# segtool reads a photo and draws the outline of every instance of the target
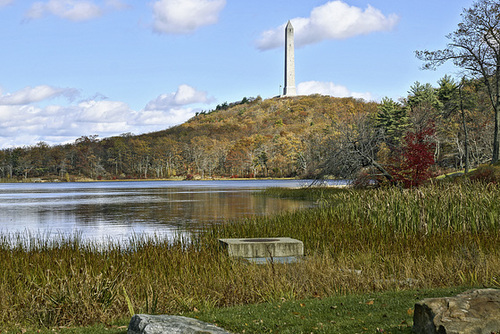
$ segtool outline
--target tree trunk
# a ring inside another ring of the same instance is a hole
[[[496,64],[496,72],[494,77],[495,79],[495,97],[493,105],[494,113],[494,132],[493,145],[492,164],[496,163],[499,159],[500,151],[500,135],[499,131],[500,115],[499,113],[500,105],[500,57],[497,53]]]
[[[462,89],[460,86],[459,90],[460,98],[460,104],[462,120],[462,124],[464,133],[464,139],[465,169],[465,173],[466,175],[469,171],[470,166],[469,157],[469,153],[468,136],[468,132],[466,124],[465,112],[463,106]]]
[[[499,131],[500,119],[499,107],[500,107],[497,102],[497,105],[495,109],[495,113],[494,132],[493,147],[492,164],[498,162],[500,154],[500,135]]]

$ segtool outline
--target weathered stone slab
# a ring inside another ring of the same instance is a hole
[[[500,333],[500,289],[477,289],[467,291],[454,297],[434,298],[424,299],[415,305],[413,331],[418,334],[483,334]]]
[[[136,314],[132,318],[129,324],[127,334],[231,334],[220,327],[191,318],[179,316],[165,315],[158,315]]]
[[[244,258],[249,260],[256,259],[268,259],[272,258],[279,262],[281,259],[292,258],[296,259],[304,256],[304,249],[302,241],[285,237],[280,237],[278,238],[245,238],[223,239],[219,239],[219,243],[223,249],[227,250],[229,256]]]

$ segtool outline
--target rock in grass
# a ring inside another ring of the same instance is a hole
[[[467,291],[454,297],[436,298],[425,299],[415,304],[413,329],[416,334],[483,334],[500,333],[500,289],[477,289]]]
[[[230,333],[216,326],[191,318],[181,316],[163,315],[157,315],[137,314],[132,317],[127,332],[129,334],[207,334],[230,334]]]

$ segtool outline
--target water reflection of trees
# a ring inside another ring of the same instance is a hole
[[[186,191],[179,191],[179,189],[148,189],[149,193],[138,196],[130,194],[125,199],[121,195],[119,200],[112,196],[102,198],[98,203],[77,205],[75,209],[75,223],[80,226],[88,226],[104,224],[118,224],[128,226],[137,224],[156,225],[160,227],[166,225],[175,226],[181,229],[196,227],[209,223],[219,222],[225,219],[231,220],[254,215],[268,215],[286,211],[291,211],[311,205],[307,202],[287,199],[281,199],[256,195],[250,191]],[[132,201],[133,197],[138,197],[138,201]]]

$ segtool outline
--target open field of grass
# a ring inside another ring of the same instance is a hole
[[[254,218],[211,226],[191,239],[165,240],[138,236],[127,245],[112,244],[104,249],[98,245],[81,243],[78,238],[47,240],[40,236],[3,235],[0,240],[0,328],[51,328],[61,326],[86,326],[98,323],[110,325],[135,313],[182,314],[208,314],[208,320],[228,307],[264,303],[278,307],[284,300],[293,303],[298,300],[322,301],[329,297],[348,298],[387,291],[399,291],[473,286],[500,287],[500,187],[496,185],[471,184],[467,185],[449,183],[424,187],[416,190],[380,189],[373,190],[323,189],[272,190],[274,196],[313,196],[320,204],[318,208],[282,214],[272,217]],[[247,264],[228,257],[219,251],[217,239],[223,237],[273,237],[287,236],[304,241],[306,256],[304,261],[294,264],[270,263],[266,265]]]

